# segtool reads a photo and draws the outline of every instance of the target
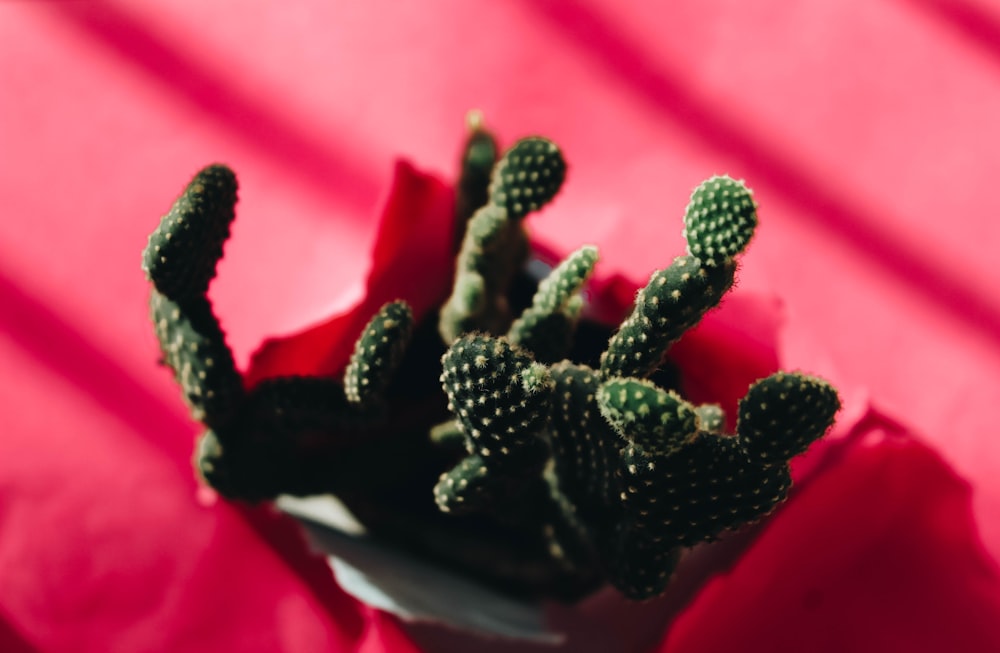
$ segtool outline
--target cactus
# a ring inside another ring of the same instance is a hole
[[[565,162],[559,149],[550,141],[540,138],[527,138],[520,141],[504,154],[493,170],[487,201],[471,218],[458,256],[454,289],[441,311],[439,329],[444,342],[449,344],[466,332],[477,331],[498,334],[506,331],[513,319],[509,306],[507,291],[513,278],[526,263],[530,253],[530,245],[523,224],[523,218],[552,199],[559,190],[565,175]]]
[[[405,302],[398,301],[384,305],[366,326],[357,342],[344,376],[345,393],[348,401],[361,405],[369,404],[384,394],[395,370],[401,361],[411,338],[413,325],[413,313]]]
[[[549,363],[561,360],[568,355],[583,303],[579,292],[590,276],[597,260],[597,249],[592,246],[586,246],[571,254],[540,283],[531,304],[510,327],[508,334],[510,341],[532,351],[540,362]]]
[[[684,225],[689,254],[708,264],[717,264],[733,257],[745,250],[757,226],[756,205],[751,194],[744,184],[727,176],[714,176],[701,184],[695,189],[685,212]]]
[[[489,193],[489,202],[502,208],[509,219],[517,221],[523,219],[526,215],[539,209],[554,198],[560,189],[565,177],[566,163],[560,150],[554,143],[544,138],[535,137],[522,139],[506,152],[493,171]]]
[[[546,364],[555,389],[545,431],[554,456],[548,495],[562,497],[563,521],[577,525],[570,540],[575,551],[593,551],[610,581],[627,596],[640,601],[659,595],[666,587],[680,548],[711,540],[724,531],[753,522],[774,509],[784,499],[791,484],[788,462],[828,429],[840,404],[835,391],[821,380],[794,374],[779,374],[754,384],[741,402],[737,435],[724,434],[725,415],[717,405],[696,406],[651,382],[670,346],[720,302],[735,280],[736,256],[745,250],[757,225],[756,204],[745,184],[727,177],[712,177],[694,190],[684,218],[688,255],[677,257],[668,268],[654,272],[637,295],[633,310],[609,340],[597,370],[563,359],[578,313],[579,292],[597,259],[596,249],[588,247],[572,254],[541,283],[531,305],[491,347],[501,351],[518,345],[537,353],[529,358],[533,371]],[[475,478],[464,481],[479,494],[464,508],[501,514],[524,502],[524,495],[483,489],[510,477],[510,471],[493,471],[475,451],[476,441],[466,443],[470,455],[444,476],[438,487],[443,492],[474,469]],[[491,392],[480,379],[466,379],[463,402],[455,401],[454,360],[469,344],[459,339],[444,357],[446,391],[452,399],[449,405],[469,433],[464,415]],[[510,362],[483,357],[475,370],[509,370]],[[535,442],[539,416],[533,415],[531,433]],[[489,400],[492,411],[497,401],[511,405],[503,396]]]
[[[150,303],[154,329],[166,364],[171,368],[195,419],[208,428],[199,443],[196,464],[205,479],[226,496],[253,499],[272,498],[282,492],[312,494],[340,484],[326,469],[304,475],[301,462],[309,455],[329,456],[329,450],[337,450],[337,433],[373,431],[386,419],[378,409],[386,385],[407,344],[413,317],[403,301],[384,305],[362,332],[343,383],[333,379],[297,377],[270,379],[247,393],[207,294],[232,223],[237,195],[236,176],[226,167],[215,163],[196,174],[148,240],[142,266],[153,286]],[[337,467],[371,471],[372,464],[352,448],[337,454]]]
[[[144,251],[142,268],[159,293],[176,301],[204,295],[211,280],[215,276],[217,262],[222,256],[223,245],[230,235],[230,225],[235,218],[234,207],[236,201],[237,185],[235,176],[229,168],[219,164],[206,167],[196,175],[152,234]]]
[[[662,383],[670,347],[722,301],[734,282],[738,258],[757,228],[756,202],[742,181],[714,176],[694,189],[683,219],[687,252],[650,276],[620,326],[604,331],[605,345],[579,356],[575,332],[588,323],[583,292],[598,260],[597,248],[586,245],[571,254],[521,299],[514,297],[531,251],[524,218],[556,197],[567,172],[562,153],[550,140],[534,137],[519,141],[498,160],[496,140],[472,114],[457,192],[455,281],[447,300],[421,324],[402,300],[383,305],[360,333],[341,377],[276,377],[246,388],[207,294],[234,217],[236,176],[222,165],[209,166],[195,177],[150,237],[141,266],[152,283],[151,311],[164,362],[172,369],[194,418],[207,427],[197,444],[196,465],[202,477],[226,497],[259,502],[283,494],[337,493],[376,535],[387,537],[521,593],[574,598],[606,581],[635,601],[663,594],[684,549],[763,518],[786,498],[791,481],[788,462],[826,432],[840,407],[837,392],[823,380],[802,374],[779,372],[752,384],[738,406],[735,433],[728,433],[723,408],[714,404],[695,405]],[[419,380],[438,377],[443,394]],[[441,351],[439,370],[428,369]]]
[[[489,188],[492,172],[499,155],[496,138],[484,127],[482,113],[472,110],[466,117],[467,135],[462,151],[460,166],[460,175],[456,185],[455,223],[453,243],[453,252],[457,253],[462,243],[468,222],[475,212],[489,201]]]

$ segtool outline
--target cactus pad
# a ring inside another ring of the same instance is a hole
[[[757,225],[756,204],[750,192],[743,183],[726,176],[716,176],[700,184],[693,192],[684,217],[685,232],[689,253],[705,262],[718,263],[735,256],[745,249]]]
[[[410,341],[413,325],[412,311],[405,302],[397,301],[384,305],[364,328],[356,344],[344,376],[346,397],[352,403],[361,404],[369,402],[373,398],[383,394]]]
[[[737,433],[752,458],[760,464],[766,465],[783,463],[805,451],[809,445],[827,431],[840,407],[840,402],[836,391],[826,381],[805,375],[779,372],[754,383],[740,402]]]
[[[216,164],[204,168],[194,177],[151,235],[144,251],[142,267],[150,281],[161,294],[175,300],[204,295],[216,271],[216,265],[223,255],[222,248],[229,235],[230,225],[233,220],[237,189],[236,177],[228,167]]]
[[[512,220],[519,220],[529,213],[538,210],[552,199],[560,189],[565,177],[566,164],[560,149],[552,142],[543,138],[533,137],[521,140],[505,153],[494,170],[489,192],[491,202],[503,208]]]

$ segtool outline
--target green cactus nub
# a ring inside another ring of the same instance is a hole
[[[617,378],[605,382],[598,391],[597,400],[601,414],[619,433],[625,441],[637,444],[650,455],[668,455],[680,448],[697,433],[697,415],[693,407],[674,393],[662,390],[648,380],[629,378]]]
[[[236,369],[232,354],[207,298],[201,297],[186,300],[183,304],[174,301],[153,289],[150,300],[151,316],[165,363],[172,369],[194,418],[213,428],[225,426],[235,415],[243,398],[243,379]]]
[[[529,310],[551,312],[561,309],[578,293],[592,273],[598,258],[598,249],[593,246],[584,246],[569,255],[541,281],[533,298],[532,306]]]
[[[494,170],[489,191],[491,203],[504,208],[511,220],[520,220],[530,213],[538,210],[552,199],[560,189],[566,173],[566,163],[560,150],[552,141],[538,137],[523,138],[506,152]]]
[[[474,454],[464,458],[454,467],[441,475],[433,490],[435,502],[442,512],[457,514],[467,514],[481,511],[494,506],[503,500],[504,490],[510,487],[509,478],[491,472],[482,455]]]
[[[708,311],[717,306],[734,281],[735,263],[728,259],[717,265],[704,265],[697,257],[683,256],[675,259],[669,267],[654,273],[647,284],[637,295],[633,310],[610,340],[607,348],[601,358],[601,373],[606,377],[628,377],[649,378],[659,367],[668,348],[688,330],[697,324]]]
[[[507,335],[512,342],[534,353],[537,360],[546,363],[553,363],[565,357],[571,347],[573,334],[583,302],[578,293],[592,273],[597,260],[597,248],[590,246],[585,246],[574,252],[555,268],[550,273],[539,285],[531,304],[511,326]]]
[[[718,435],[723,434],[726,424],[726,416],[724,410],[717,404],[702,404],[695,408],[698,430],[706,433]]]
[[[742,182],[726,176],[715,176],[700,184],[693,192],[684,217],[684,231],[689,253],[705,262],[718,263],[735,256],[744,250],[752,237],[757,224],[756,204],[749,189]]]
[[[805,451],[811,443],[822,436],[832,424],[841,404],[836,390],[824,380],[800,374],[779,372],[754,383],[740,402],[737,434],[752,459],[759,465],[781,464]]]
[[[204,295],[216,271],[216,266],[223,254],[223,245],[230,235],[230,225],[234,218],[234,208],[237,198],[237,183],[234,173],[224,165],[217,164],[206,167],[195,176],[151,235],[144,251],[142,267],[148,278],[159,292],[170,299],[177,300]]]
[[[344,386],[347,400],[356,404],[364,404],[383,394],[410,341],[413,328],[413,315],[408,305],[401,300],[384,305],[365,327],[355,345],[354,351],[344,375]]]
[[[437,447],[444,449],[459,450],[464,448],[465,438],[461,425],[457,420],[451,419],[437,424],[430,429],[429,434],[430,441]]]

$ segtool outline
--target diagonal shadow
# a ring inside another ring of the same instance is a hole
[[[0,333],[7,333],[16,345],[45,367],[65,379],[109,414],[116,417],[139,437],[160,448],[176,462],[186,464],[191,455],[192,443],[191,439],[192,423],[137,381],[124,369],[52,310],[20,288],[4,270],[0,270]],[[155,363],[152,353],[150,364]]]
[[[927,13],[940,23],[953,30],[966,40],[987,53],[994,64],[1000,65],[1000,18],[970,3],[959,0],[906,0],[907,5]]]
[[[18,287],[6,271],[0,270],[0,334],[7,333],[18,347],[54,373],[59,375],[108,414],[118,419],[140,439],[158,448],[190,478],[193,486],[196,482],[191,464],[193,422],[175,410],[137,381],[125,370],[53,311]],[[298,530],[287,520],[281,519],[268,507],[231,504],[226,508],[233,511],[266,542],[311,591],[328,611],[348,626],[355,627],[356,617],[349,612],[353,605],[328,578],[329,570],[321,559],[307,553]],[[0,612],[0,644],[23,645],[25,653],[33,651],[4,620]]]
[[[124,64],[134,67],[169,90],[174,96],[191,105],[213,121],[220,130],[229,132],[281,168],[291,171],[324,197],[334,199],[364,213],[370,212],[382,189],[380,179],[355,165],[349,152],[339,150],[326,139],[319,142],[314,134],[295,122],[293,117],[279,113],[245,93],[228,80],[240,74],[238,70],[224,74],[220,65],[214,68],[192,57],[170,43],[141,21],[109,3],[68,2],[58,4],[53,14],[118,56]]]
[[[592,63],[622,82],[640,100],[681,125],[708,146],[738,160],[766,184],[774,188],[798,208],[801,215],[829,234],[862,254],[900,285],[958,323],[1000,345],[1000,308],[971,288],[949,270],[937,267],[922,258],[920,252],[895,240],[892,234],[877,227],[879,220],[841,196],[829,185],[805,172],[806,167],[771,150],[764,139],[746,130],[738,123],[698,98],[683,82],[683,77],[640,48],[600,13],[571,0],[524,0],[521,5],[532,11]]]
[[[28,639],[20,634],[9,621],[7,617],[0,613],[0,649],[7,653],[39,653],[39,649],[29,643]]]

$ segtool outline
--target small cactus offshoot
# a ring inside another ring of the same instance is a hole
[[[792,482],[788,463],[828,430],[841,404],[835,390],[825,381],[805,374],[778,372],[752,384],[739,404],[732,434],[719,404],[693,404],[661,380],[672,345],[721,302],[734,283],[738,259],[752,239],[757,223],[757,203],[744,183],[726,176],[712,177],[694,189],[683,220],[687,251],[651,275],[620,325],[594,325],[587,320],[583,293],[599,259],[596,246],[583,245],[538,281],[525,272],[532,252],[525,219],[555,199],[566,176],[566,162],[558,146],[543,137],[524,138],[500,156],[496,139],[474,115],[462,157],[454,226],[455,277],[449,298],[419,324],[404,301],[386,303],[358,334],[349,363],[341,376],[269,378],[250,387],[236,366],[207,293],[229,233],[237,197],[236,176],[223,165],[209,166],[196,175],[150,237],[141,265],[152,285],[151,315],[165,364],[171,368],[193,416],[206,427],[197,447],[196,466],[202,477],[228,499],[269,500],[281,494],[337,494],[374,534],[476,575],[515,594],[575,599],[607,581],[632,600],[650,599],[666,591],[683,550],[763,518],[785,499]],[[579,360],[583,324],[604,334]],[[441,382],[400,389],[410,378],[436,378]],[[514,287],[534,286],[518,297]]]

